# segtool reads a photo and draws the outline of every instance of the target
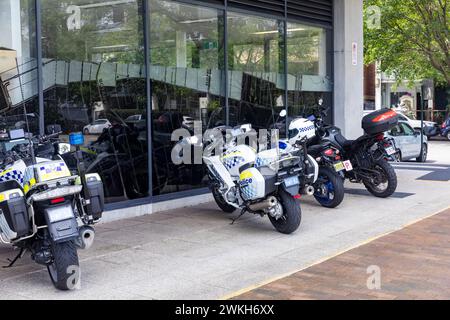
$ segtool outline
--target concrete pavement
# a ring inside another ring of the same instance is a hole
[[[430,162],[426,164],[408,163],[398,165],[399,185],[396,196],[389,199],[377,199],[366,193],[361,185],[346,184],[349,191],[343,204],[336,210],[323,209],[311,198],[302,199],[303,220],[299,231],[289,236],[281,235],[274,230],[267,218],[247,215],[231,226],[229,218],[236,217],[237,213],[230,216],[219,211],[214,202],[189,208],[170,211],[98,225],[96,243],[90,251],[80,252],[82,275],[82,289],[71,292],[59,292],[52,287],[46,271],[35,264],[27,257],[18,262],[15,268],[0,270],[1,299],[214,299],[233,296],[242,289],[257,286],[296,272],[383,234],[397,230],[412,222],[447,208],[450,204],[450,181],[417,180],[436,171],[435,177],[442,177],[450,171],[450,143],[445,141],[432,141],[430,147]],[[15,253],[7,245],[0,247],[0,261],[5,261]]]

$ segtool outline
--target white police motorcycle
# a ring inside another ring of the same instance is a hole
[[[0,240],[4,243],[17,247],[20,251],[7,267],[11,267],[28,251],[35,262],[47,267],[51,279],[55,287],[61,290],[68,290],[78,288],[80,281],[80,273],[77,249],[87,249],[93,244],[95,233],[92,226],[101,218],[104,206],[103,184],[98,174],[84,174],[83,161],[79,161],[78,173],[71,172],[58,153],[70,151],[70,145],[49,142],[52,137],[26,138],[23,130],[15,130],[10,132],[7,140],[2,142],[3,147],[0,168]],[[53,156],[46,158],[34,155],[40,149],[46,149],[46,145],[58,147]],[[83,134],[70,134],[70,143],[78,148],[83,143]]]
[[[290,234],[297,230],[301,222],[301,211],[298,199],[299,187],[300,187],[299,172],[303,170],[301,157],[292,155],[288,153],[281,155],[278,148],[268,150],[258,153],[248,145],[232,145],[225,148],[224,152],[219,155],[202,157],[208,169],[208,175],[213,195],[217,204],[224,212],[231,213],[237,210],[241,210],[241,215],[248,212],[263,216],[267,215],[277,231],[284,234]]]

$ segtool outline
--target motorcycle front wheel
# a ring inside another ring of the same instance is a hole
[[[51,252],[52,250],[53,259],[52,263],[47,266],[48,271],[53,284],[57,289],[65,291],[75,289],[79,283],[80,280],[79,263],[76,245],[71,241],[58,243],[52,243]]]
[[[232,213],[237,210],[236,209],[234,206],[232,206],[225,202],[224,198],[216,188],[213,188],[212,192],[213,194],[214,199],[216,203],[223,212],[228,213]]]
[[[283,234],[290,234],[296,231],[299,227],[301,223],[301,212],[300,203],[289,194],[285,190],[281,189],[278,197],[283,209],[283,216],[278,219],[269,215],[270,221],[277,231]]]
[[[335,208],[341,204],[344,198],[344,188],[343,179],[334,171],[330,168],[326,167],[320,167],[319,172],[319,176],[318,180],[314,186],[316,191],[314,196],[318,203],[324,207],[329,208]]]
[[[397,177],[396,173],[394,169],[386,160],[380,160],[375,163],[374,170],[378,171],[378,175],[369,181],[368,180],[364,181],[364,185],[369,192],[376,197],[382,198],[386,198],[391,196],[396,190],[397,186]]]

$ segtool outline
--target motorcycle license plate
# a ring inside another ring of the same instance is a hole
[[[343,163],[346,171],[352,171],[353,169],[353,167],[351,161],[347,160],[348,161],[344,161]]]
[[[289,188],[296,185],[299,185],[299,180],[297,176],[292,176],[294,177],[291,177],[284,179],[284,183],[287,188]]]
[[[340,172],[346,169],[345,168],[345,167],[343,162],[339,162],[334,164],[334,168],[336,172]]]
[[[396,153],[396,150],[392,147],[388,147],[386,148],[385,149],[385,150],[387,154],[388,155],[390,156]]]

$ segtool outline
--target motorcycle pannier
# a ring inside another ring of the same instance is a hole
[[[103,184],[100,178],[97,174],[86,174],[86,178],[88,193],[88,197],[90,202],[87,206],[87,210],[88,214],[93,216],[96,220],[101,218],[104,210],[104,193]]]
[[[370,134],[371,135],[376,134],[380,134],[390,130],[398,123],[398,115],[395,111],[385,108],[378,111],[376,111],[365,116],[362,120],[362,127],[366,134]]]
[[[29,233],[29,216],[26,205],[24,195],[20,187],[16,181],[8,181],[0,184],[0,214],[2,214],[6,221],[11,231],[15,232],[17,234],[17,238],[25,236]]]

